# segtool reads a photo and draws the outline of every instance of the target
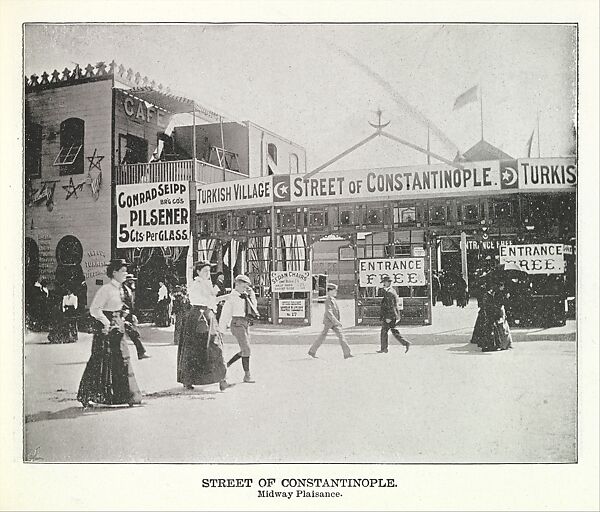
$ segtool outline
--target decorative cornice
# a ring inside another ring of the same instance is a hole
[[[163,92],[170,92],[169,88],[157,83],[146,76],[144,76],[130,68],[126,68],[121,64],[118,65],[114,60],[107,65],[104,61],[96,63],[95,65],[89,64],[83,69],[78,65],[72,70],[66,67],[61,73],[56,69],[49,75],[45,70],[40,76],[33,74],[29,77],[24,77],[24,83],[25,91],[29,92],[84,83],[110,79],[116,80],[127,86],[133,87],[148,86],[155,88]]]

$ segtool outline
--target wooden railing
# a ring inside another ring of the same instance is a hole
[[[214,183],[248,178],[247,175],[215,166],[202,161],[189,159],[191,160],[164,161],[158,162],[119,165],[116,169],[116,184],[128,184],[181,181],[194,181],[200,183]]]

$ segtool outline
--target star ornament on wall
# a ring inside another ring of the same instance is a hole
[[[63,186],[62,187],[67,193],[66,200],[68,200],[71,196],[75,195],[75,198],[78,198],[77,193],[78,190],[81,191],[85,182],[83,182],[77,185],[74,185],[73,180],[71,176],[69,183],[69,185]]]
[[[92,156],[90,157],[86,157],[87,159],[90,163],[89,167],[88,172],[95,168],[101,171],[101,167],[100,165],[101,161],[105,158],[103,157],[105,156],[97,155],[97,149],[95,148]]]

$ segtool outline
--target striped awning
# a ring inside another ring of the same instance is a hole
[[[143,86],[123,91],[127,94],[156,106],[169,112],[178,114],[185,113],[191,114],[195,112],[199,116],[207,121],[218,122],[223,118],[219,114],[199,104],[193,100],[180,96],[154,89],[148,86]]]

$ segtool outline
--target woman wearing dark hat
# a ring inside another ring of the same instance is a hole
[[[194,270],[194,280],[187,283],[187,288],[190,306],[186,314],[182,330],[182,334],[178,349],[177,381],[183,384],[186,389],[193,389],[193,385],[205,385],[219,382],[221,392],[231,386],[225,379],[226,373],[226,367],[223,358],[221,338],[217,334],[217,329],[215,313],[217,304],[217,293],[212,283],[210,274],[211,262],[203,261],[196,264]]]
[[[91,356],[84,371],[80,384],[77,399],[85,407],[96,404],[116,405],[123,404],[133,405],[141,403],[141,394],[133,373],[127,344],[124,338],[123,295],[122,285],[127,275],[127,264],[125,260],[117,259],[110,262],[107,269],[107,274],[111,281],[100,288],[96,294],[90,306],[90,313],[98,322],[92,343]]]

